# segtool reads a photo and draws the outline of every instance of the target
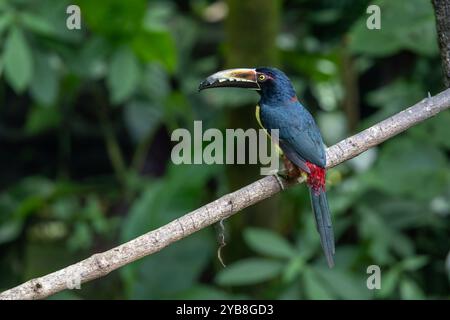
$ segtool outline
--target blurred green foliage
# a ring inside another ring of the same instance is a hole
[[[203,127],[225,128],[226,115],[235,107],[258,100],[254,93],[231,90],[196,93],[199,80],[224,66],[226,2],[214,1],[77,0],[82,12],[82,30],[68,30],[65,25],[69,0],[9,0],[0,2],[0,145],[2,149],[0,180],[0,290],[50,272],[152,230],[230,191],[224,166],[174,166],[170,160],[170,133],[177,127],[191,128],[195,119],[204,120]],[[329,196],[337,237],[336,267],[330,271],[324,263],[305,188],[301,186],[283,192],[272,230],[249,224],[240,227],[226,222],[228,246],[222,251],[228,267],[222,268],[216,256],[218,244],[211,227],[176,243],[158,253],[127,266],[105,278],[83,285],[83,290],[65,291],[53,298],[213,299],[248,298],[300,299],[449,298],[450,264],[449,252],[450,236],[450,116],[448,111],[328,172]],[[420,100],[443,89],[433,10],[429,1],[372,1],[381,7],[382,30],[367,30],[366,0],[282,1],[277,49],[281,67],[289,74],[303,103],[315,114],[328,145],[350,135],[349,115],[357,115],[357,129],[364,128]],[[367,267],[374,263],[382,269],[382,289],[373,291],[366,289]],[[352,72],[353,83],[343,79],[344,72]],[[361,103],[342,107],[347,98]],[[242,114],[255,111],[241,108]]]

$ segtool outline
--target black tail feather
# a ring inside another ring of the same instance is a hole
[[[318,231],[320,235],[321,243],[323,250],[325,254],[328,265],[331,269],[334,265],[334,256],[335,252],[334,235],[332,225],[331,216],[326,195],[327,194],[323,191],[316,192],[310,188],[310,192],[312,207],[315,216],[316,224]]]

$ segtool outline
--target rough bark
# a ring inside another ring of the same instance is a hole
[[[432,0],[433,4],[436,18],[436,24],[441,55],[441,57],[444,75],[444,82],[447,88],[450,87],[450,0]]]
[[[272,196],[281,190],[278,180],[272,176],[267,176],[240,189],[224,196],[159,228],[105,252],[96,254],[82,261],[50,274],[31,280],[0,294],[0,299],[41,299],[68,288],[79,281],[83,283],[106,275],[112,271],[143,257],[159,251],[171,244],[236,213],[245,208]],[[327,149],[327,167],[333,167],[356,156],[374,146],[439,113],[450,107],[450,88],[433,97],[427,98],[405,110],[357,134],[346,139]]]

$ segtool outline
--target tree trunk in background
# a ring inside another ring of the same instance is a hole
[[[342,84],[344,88],[344,95],[342,105],[347,121],[348,133],[352,133],[357,130],[359,123],[360,116],[359,107],[360,103],[359,98],[358,75],[354,62],[354,59],[349,51],[348,45],[348,41],[345,37],[341,45],[341,72],[340,70]]]
[[[227,0],[229,11],[226,23],[226,64],[228,68],[245,67],[270,66],[277,65],[276,37],[278,33],[281,8],[279,0]],[[244,224],[242,217],[249,217],[249,224],[273,226],[278,212],[277,199],[270,199],[259,205],[247,209],[249,214],[240,216],[236,226]],[[255,103],[230,110],[228,120],[228,128],[252,128],[259,129],[255,116],[256,96]],[[229,184],[231,191],[247,184],[260,175],[259,166],[239,165],[235,165],[227,167]]]
[[[446,87],[450,87],[450,1],[446,0],[432,0],[435,12],[437,28],[440,49],[443,67],[444,75],[444,82]]]
[[[279,23],[281,6],[278,0],[228,0],[229,13],[226,24],[227,64],[231,67],[258,66],[263,65],[273,65],[277,63],[276,37],[279,30]]]

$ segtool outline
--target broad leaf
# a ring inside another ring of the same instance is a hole
[[[139,66],[136,58],[132,51],[125,47],[124,47],[116,51],[111,60],[111,63],[107,81],[111,99],[114,104],[120,104],[130,97],[134,93],[139,81]]]
[[[261,254],[281,258],[291,258],[296,255],[295,249],[291,246],[289,242],[274,232],[267,230],[255,228],[247,228],[244,233],[244,238],[246,242],[252,249]]]
[[[51,64],[51,56],[46,55],[42,54],[36,54],[35,57],[35,68],[34,73],[33,80],[31,84],[31,93],[35,101],[42,105],[47,106],[52,105],[56,100],[59,88],[59,75],[57,71]]]
[[[239,261],[228,266],[219,273],[216,278],[216,282],[221,285],[248,285],[260,283],[274,278],[278,276],[282,270],[283,264],[277,261],[258,258],[250,258],[248,259]]]
[[[27,87],[31,81],[33,73],[33,60],[31,50],[21,29],[13,28],[9,33],[6,39],[4,47],[4,54],[5,76],[8,82],[18,94],[23,92]]]

